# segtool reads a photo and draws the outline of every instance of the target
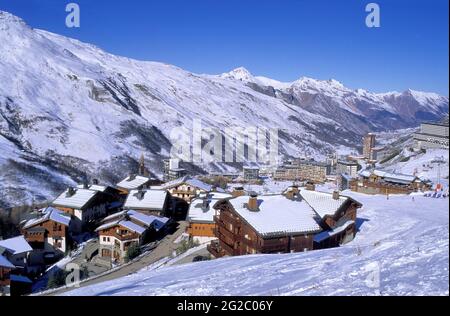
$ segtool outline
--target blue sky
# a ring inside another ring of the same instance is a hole
[[[129,0],[125,1],[99,0],[0,0],[0,9],[16,14],[26,20],[29,25],[79,39],[96,45],[112,53],[138,59],[166,62],[194,72],[214,74],[228,71],[239,66],[244,66],[256,75],[262,75],[284,81],[291,81],[303,76],[324,79],[335,78],[351,88],[363,88],[377,92],[412,89],[436,92],[448,96],[449,74],[449,33],[449,0],[416,1],[412,0],[254,0]],[[65,5],[70,2],[79,3],[81,10],[81,29],[70,29],[65,26]],[[381,10],[381,28],[367,28],[365,24],[365,5],[371,2],[379,3]]]

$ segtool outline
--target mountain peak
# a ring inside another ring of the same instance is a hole
[[[243,67],[239,67],[227,73],[222,74],[221,77],[224,78],[230,78],[246,82],[253,81],[254,81],[254,77],[253,76],[246,68]]]
[[[0,31],[17,30],[15,31],[21,32],[25,29],[31,29],[26,23],[26,22],[19,17],[16,16],[10,13],[3,11],[0,10]]]
[[[0,10],[0,23],[4,24],[9,23],[15,23],[23,25],[27,25],[26,24],[21,18],[14,15],[8,12]]]

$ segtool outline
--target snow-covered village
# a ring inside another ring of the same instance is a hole
[[[380,93],[350,88],[335,79],[322,80],[305,77],[287,82],[254,75],[244,67],[216,75],[194,73],[165,63],[142,61],[109,53],[93,44],[30,26],[26,19],[5,11],[0,8],[0,296],[425,296],[449,296],[449,96],[414,90]]]

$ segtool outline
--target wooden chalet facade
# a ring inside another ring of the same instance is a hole
[[[71,216],[72,223],[70,229],[75,233],[79,233],[87,230],[96,225],[96,223],[107,215],[111,203],[114,203],[112,196],[101,191],[87,189],[83,189],[70,187],[52,202],[51,206],[68,214]]]
[[[32,249],[23,236],[16,237],[0,241],[0,296],[5,295],[17,296],[29,293],[31,290],[32,281],[27,276],[29,272],[28,270],[29,266],[29,256],[33,249]]]
[[[22,227],[22,234],[33,249],[30,260],[34,262],[45,262],[59,256],[63,255],[68,250],[71,243],[70,227],[71,217],[60,210],[50,207],[49,207],[40,211],[42,215],[38,218],[27,221]]]
[[[146,215],[134,210],[125,210],[105,218],[101,226],[96,229],[99,236],[99,256],[104,260],[122,263],[126,260],[127,251],[132,245],[140,246],[156,236],[168,223],[170,219],[163,217],[158,217],[151,215]]]
[[[312,191],[291,187],[282,195],[278,194],[258,196],[254,194],[217,202],[214,207],[217,211],[214,218],[216,225],[215,235],[219,240],[212,241],[208,248],[209,252],[216,257],[241,255],[261,253],[285,253],[306,251],[328,247],[334,247],[353,239],[356,232],[355,222],[357,209],[362,205],[352,199],[333,194]],[[320,240],[315,236],[321,236]]]
[[[195,178],[190,177],[186,176],[173,181],[172,181],[162,185],[161,188],[167,190],[173,198],[178,199],[184,200],[185,202],[189,203],[200,194],[205,193],[211,192],[213,188],[212,186],[201,181]]]
[[[379,170],[368,171],[370,170],[365,170],[360,172],[358,178],[351,180],[349,184],[351,191],[369,194],[382,194],[386,195],[393,194],[408,194],[421,191],[423,192],[431,189],[430,183],[424,181],[413,175],[398,174]]]
[[[15,267],[16,272],[18,271],[21,273],[26,273],[28,267],[29,261],[29,253],[33,250],[26,240],[23,236],[19,236],[4,240],[0,240],[0,255],[2,255],[10,261]]]
[[[217,201],[224,199],[231,198],[231,194],[212,192],[214,193],[206,193],[193,200],[189,206],[187,218],[189,225],[187,229],[187,232],[192,239],[200,243],[205,243],[217,238],[215,232],[216,225],[214,219],[215,211],[213,207]]]

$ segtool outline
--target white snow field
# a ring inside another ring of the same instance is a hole
[[[392,196],[388,199],[384,196],[371,196],[348,192],[343,192],[365,204],[358,214],[358,225],[360,230],[354,241],[339,248],[313,251],[304,253],[272,255],[256,255],[237,257],[231,257],[158,269],[146,268],[135,274],[115,280],[77,289],[64,294],[84,296],[115,295],[119,296],[174,295],[202,296],[225,295],[412,295],[449,295],[449,208],[448,199],[427,198],[419,194],[408,196],[402,195]]]

